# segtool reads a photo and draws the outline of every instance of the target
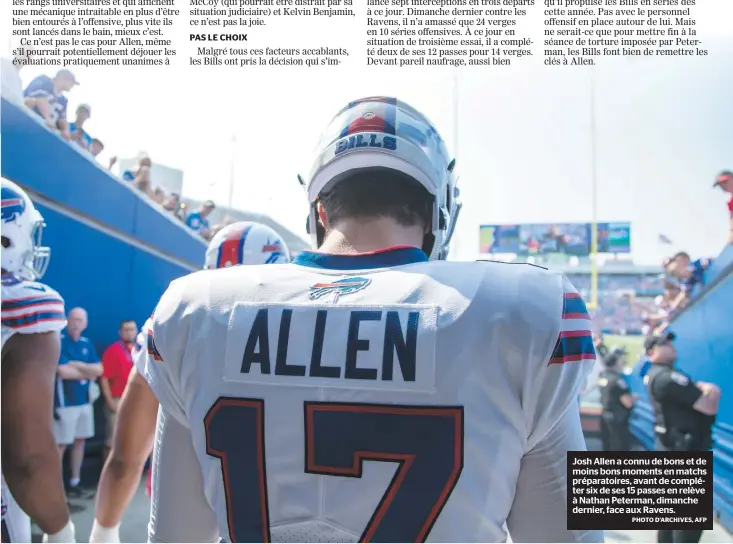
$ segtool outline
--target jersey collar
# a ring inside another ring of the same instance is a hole
[[[320,269],[343,270],[360,270],[393,267],[429,261],[427,255],[419,248],[403,246],[397,246],[366,253],[352,254],[332,254],[304,251],[295,257],[292,264]]]

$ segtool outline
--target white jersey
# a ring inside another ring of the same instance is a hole
[[[43,333],[51,331],[61,331],[66,325],[64,301],[56,291],[41,283],[22,280],[11,274],[2,274],[2,347],[14,334],[24,334]],[[30,519],[20,508],[12,496],[2,477],[1,491],[2,505],[2,542],[31,542]]]
[[[131,352],[131,355],[135,369],[139,374],[144,375],[148,342],[148,331],[152,326],[152,318],[148,318],[136,337],[135,344]]]
[[[504,542],[507,528],[515,541],[602,542],[602,532],[567,531],[566,451],[585,449],[576,401],[595,358],[589,316],[577,290],[560,274],[533,266],[486,262],[427,262],[421,250],[400,248],[372,254],[345,257],[303,252],[291,265],[245,266],[199,272],[173,282],[155,310],[144,374],[161,405],[154,467],[150,541],[216,541],[219,535],[230,541],[354,542],[360,539],[381,542],[433,541]]]

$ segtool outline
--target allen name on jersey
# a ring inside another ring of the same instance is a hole
[[[268,380],[273,376],[307,377],[322,381],[324,385],[337,382],[339,387],[348,387],[350,381],[407,382],[424,386],[416,377],[418,356],[424,362],[434,354],[436,308],[427,306],[384,308],[371,310],[344,308],[303,306],[297,307],[242,308],[236,315],[236,326],[249,331],[243,351],[239,373],[248,375],[248,380]],[[363,383],[357,383],[358,387],[369,387]],[[358,282],[364,278],[354,278]]]

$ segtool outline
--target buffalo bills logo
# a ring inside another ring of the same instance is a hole
[[[283,246],[281,241],[276,239],[277,240],[272,241],[268,238],[267,242],[262,249],[262,253],[272,253],[266,260],[266,264],[271,264],[278,263],[284,259]]]
[[[333,294],[336,301],[341,296],[355,293],[364,289],[371,283],[371,278],[355,277],[353,278],[346,278],[332,282],[326,283],[318,283],[310,287],[311,291],[308,297],[312,300],[318,299],[328,294]]]
[[[26,207],[25,200],[16,192],[9,188],[3,187],[1,191],[1,216],[3,224],[13,221],[23,214]]]

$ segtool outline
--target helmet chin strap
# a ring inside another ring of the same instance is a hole
[[[447,257],[448,248],[454,234],[455,229],[457,221],[459,217],[462,207],[462,203],[459,201],[455,201],[454,208],[451,218],[451,220],[447,228],[443,250]]]
[[[422,249],[425,254],[429,257],[433,250],[435,243],[435,239],[436,241],[435,235],[431,232],[426,233],[423,239]]]
[[[454,200],[454,208],[451,215],[451,220],[445,225],[446,231],[442,246],[439,251],[437,258],[440,260],[446,260],[449,250],[449,244],[455,230],[456,223],[462,208],[462,203],[458,200]],[[316,235],[316,249],[320,248],[324,241],[326,232],[317,215],[317,202],[312,205],[311,210],[306,223],[306,233],[311,236],[311,214],[315,223]],[[422,248],[426,255],[430,256],[433,251],[436,238],[431,231],[424,236]],[[304,186],[305,184],[302,178],[298,176],[299,183]],[[439,225],[441,222],[439,216],[437,220]],[[437,213],[441,215],[440,208]],[[454,165],[455,159],[451,165]]]
[[[443,237],[442,246],[439,250],[437,256],[437,260],[446,260],[450,249],[450,242],[454,233],[456,224],[462,205],[459,201],[455,201],[454,208],[451,219],[446,226],[445,236]],[[425,252],[429,255],[432,252]],[[433,235],[433,244],[435,239]],[[432,245],[430,247],[432,251]]]
[[[314,203],[311,208],[311,212],[308,217],[306,225],[306,230],[307,234],[312,235],[311,230],[311,216],[315,224],[316,234],[316,247],[313,249],[318,249],[323,243],[326,234],[325,229],[319,220],[317,214],[317,203]]]

